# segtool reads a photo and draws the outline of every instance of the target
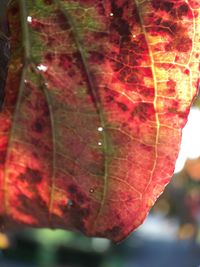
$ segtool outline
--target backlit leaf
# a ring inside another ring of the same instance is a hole
[[[27,225],[38,227],[47,227],[77,230],[91,236],[101,236],[109,238],[116,242],[126,237],[130,232],[141,224],[150,209],[172,176],[181,138],[181,130],[186,122],[189,108],[197,90],[199,73],[200,33],[200,4],[198,0],[144,0],[42,0],[16,0],[11,2],[9,13],[12,57],[9,69],[4,106],[0,116],[0,193],[2,225],[6,228]]]

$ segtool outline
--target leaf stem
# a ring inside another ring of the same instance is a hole
[[[24,0],[19,0],[20,8],[21,21],[22,33],[23,36],[22,36],[24,51],[24,65],[28,64],[30,62],[31,56],[31,50],[30,39],[28,25],[27,19],[28,15],[27,12],[26,1]]]
[[[17,96],[16,106],[14,111],[13,114],[11,127],[8,139],[8,147],[6,155],[5,163],[4,168],[4,179],[3,183],[4,197],[4,204],[3,202],[5,213],[8,214],[10,213],[9,208],[9,198],[8,194],[9,192],[8,188],[9,172],[9,166],[8,168],[9,162],[9,157],[11,153],[12,149],[11,147],[12,145],[14,132],[16,126],[17,116],[19,113],[20,105],[22,97],[24,90],[24,81],[26,74],[28,64],[30,57],[30,44],[28,39],[26,42],[24,40],[24,51],[25,55],[24,60],[24,64],[22,70],[20,81],[18,97]],[[21,19],[21,27],[23,28],[22,35],[22,40],[29,37],[28,32],[28,27],[26,19],[26,4],[25,0],[19,0],[20,11]]]

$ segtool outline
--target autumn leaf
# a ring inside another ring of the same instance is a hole
[[[9,68],[4,105],[0,117],[0,199],[1,203],[0,210],[2,226],[7,229],[25,226],[60,228],[80,231],[90,236],[106,237],[116,242],[121,240],[142,223],[150,209],[172,176],[181,138],[181,130],[185,124],[191,103],[196,93],[199,78],[200,28],[200,4],[198,0],[176,0],[171,1],[149,0],[144,1],[106,0],[37,0],[33,1],[15,0],[9,5],[9,19],[11,35],[11,60]]]

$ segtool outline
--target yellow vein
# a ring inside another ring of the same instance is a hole
[[[156,168],[158,155],[158,150],[157,150],[159,138],[160,125],[159,116],[157,110],[157,99],[158,91],[156,75],[155,70],[155,64],[153,54],[153,52],[150,45],[149,46],[149,42],[146,30],[145,31],[144,21],[141,15],[140,10],[140,5],[138,0],[135,0],[135,1],[140,19],[142,30],[144,34],[146,41],[150,58],[152,64],[151,65],[152,73],[153,77],[155,94],[153,103],[154,105],[155,114],[156,124],[156,128],[155,147],[155,158],[148,184],[147,185],[144,191],[145,192],[152,180],[153,175]]]

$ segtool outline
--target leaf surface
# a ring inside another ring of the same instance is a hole
[[[199,75],[200,5],[199,1],[187,0],[166,1],[98,0],[37,0],[33,1],[15,0],[10,6],[9,16],[10,20],[12,57],[10,64],[4,106],[0,116],[0,189],[2,227],[6,228],[27,225],[38,227],[62,228],[80,231],[90,236],[102,236],[117,242],[121,240],[142,223],[148,212],[172,176],[181,138],[181,130],[185,124],[191,103],[196,93]]]

